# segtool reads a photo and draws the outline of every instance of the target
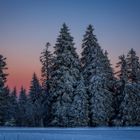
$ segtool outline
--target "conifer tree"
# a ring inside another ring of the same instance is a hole
[[[34,72],[32,79],[30,87],[29,96],[32,103],[33,103],[37,100],[38,96],[38,93],[39,95],[41,91],[41,87],[38,79],[36,74]]]
[[[52,63],[52,55],[50,51],[49,50],[50,45],[51,46],[49,42],[47,42],[45,47],[46,47],[41,54],[42,56],[41,55],[40,60],[42,64],[41,72],[42,80],[41,78],[42,82],[42,86],[45,91],[49,92],[49,88],[50,88],[49,84],[50,80],[50,75]]]
[[[124,98],[121,104],[120,109],[120,113],[122,114],[121,121],[123,126],[139,126],[140,124],[140,89],[138,85],[139,84],[133,83],[129,83],[125,86],[124,93]]]
[[[103,55],[103,65],[105,76],[107,82],[106,85],[109,90],[113,92],[114,92],[114,87],[116,80],[116,78],[114,76],[114,71],[112,67],[112,63],[111,65],[109,58],[108,57],[108,53],[106,50]]]
[[[22,86],[20,92],[20,93],[18,101],[18,109],[17,124],[19,126],[27,126],[27,100],[26,91]]]
[[[35,126],[41,126],[41,122],[42,124],[41,119],[43,118],[43,114],[42,113],[44,109],[42,104],[41,103],[40,98],[42,97],[40,97],[42,93],[42,90],[38,79],[35,73],[34,73],[32,78],[29,94],[29,100],[27,101],[31,102],[28,104],[30,104],[30,108],[28,109],[31,116],[30,117],[32,121],[31,123],[33,123],[30,125]]]
[[[125,55],[121,55],[120,57],[119,55],[119,61],[116,66],[117,70],[117,72],[115,73],[118,79],[115,86],[115,91],[114,102],[115,116],[113,121],[114,123],[114,125],[122,125],[122,114],[120,110],[122,102],[123,102],[125,94],[124,96],[124,93],[125,87],[128,81],[127,65],[126,59]]]
[[[120,60],[117,64],[116,68],[120,68],[119,69],[116,73],[117,77],[121,80],[120,81],[124,83],[125,81],[125,84],[128,80],[127,66],[127,64],[126,60],[125,55],[121,55],[120,57],[119,55],[119,60]]]
[[[81,78],[76,88],[74,93],[74,97],[71,107],[69,111],[69,116],[71,121],[69,125],[70,126],[75,127],[73,126],[77,127],[84,126],[82,127],[88,126],[88,120],[89,122],[88,113],[89,113],[88,110],[88,102],[87,98],[88,98],[86,93],[86,89],[84,83],[84,81],[81,75]]]
[[[111,119],[114,109],[113,111],[112,103],[113,99],[112,92],[111,92],[107,89],[105,81],[101,76],[96,75],[94,76],[93,76],[90,82],[92,83],[90,85],[89,88],[90,91],[92,96],[91,97],[91,101],[90,99],[91,104],[90,108],[92,116],[91,120],[92,126],[106,126],[110,124]]]
[[[136,55],[136,53],[132,48],[128,53],[126,60],[127,69],[123,70],[127,73],[127,82],[124,87],[124,91],[122,92],[123,96],[123,99],[120,105],[120,109],[121,119],[122,125],[129,126],[139,125],[140,123],[140,93],[139,78],[139,74],[140,68],[139,59]]]
[[[5,115],[4,120],[5,118],[4,125],[7,124],[5,123],[9,121],[11,116],[10,111],[11,104],[10,99],[10,90],[8,86],[5,87],[3,98],[4,96],[3,100],[2,104],[3,102],[3,107],[4,111],[3,109],[4,112],[3,112]]]
[[[128,80],[131,82],[136,82],[140,81],[140,68],[139,57],[137,56],[135,51],[133,50],[135,49],[131,49],[128,53],[127,56],[126,61],[127,59],[127,66]]]
[[[119,95],[119,97],[118,95],[119,99],[118,103],[120,104],[120,102],[121,102],[123,98],[123,94],[126,83],[127,85],[128,79],[128,74],[127,69],[128,65],[127,67],[127,62],[125,56],[126,55],[121,55],[120,57],[119,55],[119,60],[121,61],[118,62],[116,67],[118,70],[116,73],[116,75],[118,79],[116,86],[116,91]]]
[[[7,123],[9,124],[7,125],[16,126],[17,114],[18,114],[17,110],[18,108],[17,97],[17,93],[16,86],[11,93],[10,96],[10,106],[9,110],[11,110],[9,112],[10,116],[10,120],[8,121],[11,121]]]
[[[6,84],[8,74],[4,71],[7,69],[6,58],[1,55],[0,56],[0,125],[2,125],[2,127],[5,123],[7,118],[5,117],[7,117],[6,114],[8,110],[9,104],[8,106],[9,102],[9,91],[7,89],[5,84]]]
[[[70,126],[75,126],[75,121],[79,120],[78,119],[78,118],[73,117],[69,114],[69,110],[71,110],[73,102],[75,102],[76,98],[81,98],[79,97],[75,97],[80,95],[76,94],[75,94],[78,87],[79,80],[81,80],[80,73],[80,62],[74,46],[73,39],[74,38],[70,35],[68,27],[64,23],[60,31],[60,35],[58,36],[57,41],[54,48],[55,49],[54,54],[55,54],[51,73],[51,91],[50,95],[51,109],[51,116],[52,116],[51,120],[52,120],[50,125],[57,126],[67,127]],[[77,109],[77,117],[80,117],[78,111],[81,111],[81,109]],[[78,103],[83,104],[86,102],[82,100]],[[86,110],[83,109],[84,115],[86,115]],[[88,120],[85,116],[83,119],[85,119],[82,121]],[[81,90],[81,94],[83,94],[82,92]],[[75,118],[74,119],[74,120],[71,119]]]
[[[89,104],[89,117],[90,119],[89,124],[90,126],[97,125],[109,125],[109,122],[112,116],[113,111],[112,107],[113,97],[112,99],[113,94],[112,91],[112,87],[111,82],[112,84],[114,79],[113,74],[113,70],[111,67],[110,62],[107,56],[107,52],[104,53],[100,46],[99,45],[96,37],[93,33],[94,29],[93,29],[92,25],[89,25],[84,36],[82,47],[83,51],[82,52],[82,59],[81,57],[82,69],[84,78],[86,87],[87,87],[87,91]],[[95,101],[98,101],[98,106],[99,107],[96,106]],[[100,84],[101,88],[99,89],[98,90]],[[97,108],[100,107],[100,111],[98,110],[99,108]],[[103,116],[104,114],[104,118]]]
[[[42,92],[41,97],[40,99],[45,109],[44,110],[44,125],[47,126],[50,121],[50,105],[49,101],[50,103],[48,96],[49,98],[50,84],[51,80],[50,79],[51,77],[50,76],[53,59],[53,55],[52,54],[49,50],[50,45],[51,46],[49,42],[47,42],[45,47],[46,47],[41,54],[40,60],[42,65],[41,72],[42,80],[41,78],[42,84]]]
[[[101,66],[100,60],[103,56],[103,52],[102,52],[101,48],[98,43],[97,40],[96,36],[93,33],[94,29],[93,29],[92,25],[89,25],[84,36],[83,43],[82,42],[82,47],[83,51],[82,52],[82,56],[81,60],[83,68],[83,75],[85,79],[86,84],[88,84],[88,83],[92,77],[93,74],[97,74],[101,72],[100,67],[101,69],[100,65]]]

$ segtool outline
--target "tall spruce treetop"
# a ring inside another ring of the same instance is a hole
[[[55,51],[54,52],[55,55],[53,61],[54,59],[53,64],[54,62],[52,69],[51,76],[54,78],[56,78],[55,82],[57,82],[57,77],[59,82],[59,80],[60,80],[66,84],[69,84],[70,87],[71,83],[72,83],[76,82],[74,78],[77,78],[78,81],[80,69],[80,62],[78,58],[78,56],[76,52],[76,48],[74,46],[73,39],[74,38],[70,35],[69,30],[65,23],[64,23],[60,31],[60,35],[58,36],[57,41],[54,47]],[[69,81],[71,81],[70,85],[69,82]],[[57,76],[54,75],[58,74],[57,75]],[[60,86],[62,86],[61,84]]]
[[[84,36],[83,42],[82,45],[83,50],[82,54],[81,63],[82,61],[83,71],[83,75],[86,81],[90,81],[93,75],[97,75],[95,74],[101,75],[101,70],[103,73],[103,59],[104,55],[102,50],[101,49],[101,48],[98,43],[97,40],[96,36],[93,33],[94,29],[93,29],[92,25],[89,25]]]
[[[126,60],[127,60],[127,67],[128,65],[127,69],[128,75],[128,80],[132,82],[136,82],[140,81],[140,75],[139,77],[140,73],[140,67],[139,58],[140,57],[136,56],[136,53],[132,48],[128,53]]]
[[[52,121],[51,124],[57,126],[71,126],[75,124],[71,119],[72,119],[69,115],[69,111],[71,108],[72,101],[73,101],[75,97],[74,94],[76,92],[75,89],[77,88],[80,78],[80,62],[77,55],[75,47],[74,48],[73,37],[70,35],[68,27],[64,23],[60,31],[60,35],[58,36],[57,41],[54,48],[55,49],[54,54],[55,54],[53,64],[51,75],[51,94],[50,94],[52,99],[51,104]],[[74,123],[70,125],[71,122],[73,122]]]
[[[54,52],[55,56],[56,54],[55,59],[61,60],[63,61],[59,61],[56,63],[60,64],[57,66],[61,66],[62,65],[66,67],[78,67],[79,69],[80,65],[79,60],[78,61],[78,56],[76,52],[76,48],[74,46],[73,39],[74,38],[70,35],[69,30],[66,24],[64,23],[60,31],[60,34],[54,47],[55,51]],[[64,62],[64,64],[61,63]]]
[[[92,60],[90,59],[92,54],[91,52],[92,48],[98,48],[97,38],[96,37],[93,33],[94,29],[93,29],[92,25],[89,25],[84,36],[82,47],[83,48],[82,57],[81,62],[82,60],[82,65],[84,66],[88,65],[87,61],[88,62]],[[96,52],[92,53],[95,54],[95,53]],[[95,51],[94,49],[93,51]]]
[[[97,39],[93,32],[94,30],[92,26],[93,25],[89,25],[84,36],[82,47],[83,48],[81,61],[83,69],[83,75],[85,80],[85,84],[87,88],[88,99],[89,103],[89,117],[90,119],[89,124],[90,126],[97,125],[109,125],[111,117],[112,117],[113,113],[112,103],[113,101],[112,99],[113,95],[112,90],[113,92],[113,85],[112,85],[114,78],[113,74],[113,70],[111,67],[111,65],[107,55],[108,55],[108,53],[103,51],[98,43]],[[98,101],[98,105],[97,103]]]
[[[108,57],[108,53],[106,50],[105,52],[103,51],[98,43],[97,39],[93,32],[94,30],[92,26],[93,25],[89,25],[84,36],[83,42],[82,44],[82,48],[83,48],[81,61],[83,69],[83,74],[85,81],[86,85],[88,85],[89,81],[91,81],[93,76],[97,75],[102,77],[106,81],[107,87],[108,89],[112,89],[115,80],[114,76],[113,67],[112,69],[110,61]]]

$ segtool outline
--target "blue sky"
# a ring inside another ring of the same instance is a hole
[[[0,0],[0,52],[8,58],[9,73],[10,73],[9,79],[11,85],[19,85],[19,83],[27,83],[31,77],[32,73],[35,72],[39,74],[40,70],[40,66],[39,57],[42,50],[46,42],[49,40],[53,47],[59,32],[61,25],[65,22],[69,26],[71,34],[74,38],[75,46],[78,52],[81,53],[81,42],[85,31],[88,24],[92,24],[95,29],[95,33],[97,36],[99,43],[104,50],[108,50],[110,59],[114,65],[117,61],[118,56],[124,53],[127,53],[130,48],[134,48],[140,57],[140,0]],[[20,76],[24,74],[24,78]],[[20,79],[16,80],[17,76]]]

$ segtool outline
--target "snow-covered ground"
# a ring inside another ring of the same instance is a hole
[[[73,129],[69,128],[0,128],[0,140],[140,140],[140,127],[135,127],[131,128],[130,127],[126,128],[71,128]]]

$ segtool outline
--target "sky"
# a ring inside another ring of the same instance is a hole
[[[19,89],[23,85],[27,89],[29,89],[30,82],[34,71],[40,79],[40,74],[41,64],[39,60],[40,55],[42,51],[45,47],[46,42],[50,42],[52,46],[51,46],[50,50],[53,50],[53,46],[54,46],[61,27],[64,22],[68,25],[72,36],[74,37],[75,46],[80,56],[81,50],[81,45],[84,33],[88,25],[91,24],[93,25],[95,29],[94,33],[97,37],[99,43],[102,48],[103,49],[108,51],[111,62],[114,67],[118,60],[118,56],[127,53],[133,47],[136,51],[138,56],[140,57],[140,0],[0,0],[0,53],[7,58],[8,73],[9,74],[7,83],[11,89],[15,86]]]

